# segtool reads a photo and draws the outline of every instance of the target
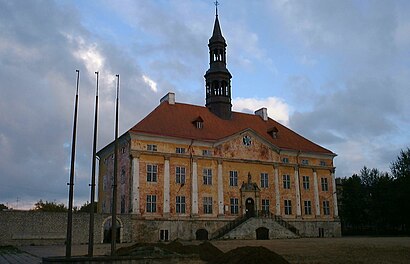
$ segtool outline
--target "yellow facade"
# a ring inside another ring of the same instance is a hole
[[[125,167],[125,179],[120,186],[119,196],[126,196],[125,208],[122,212],[135,214],[139,217],[149,219],[182,219],[186,218],[209,219],[231,219],[239,217],[246,213],[245,197],[241,191],[242,184],[249,182],[255,183],[259,188],[251,198],[254,200],[255,213],[261,213],[262,207],[262,200],[269,202],[269,213],[288,219],[312,220],[317,219],[334,219],[335,215],[334,207],[333,164],[333,156],[328,155],[286,151],[281,151],[263,140],[253,133],[239,134],[220,142],[213,143],[160,137],[156,136],[139,136],[129,132],[122,137],[122,148],[126,148],[120,155],[119,175]],[[101,153],[99,188],[99,210],[106,213],[110,212],[111,193],[110,184],[106,181],[113,173],[112,148],[106,148]],[[156,165],[156,181],[147,181],[147,167]],[[147,205],[148,194],[156,197],[155,206],[155,212],[149,212]],[[204,204],[204,197],[212,197],[212,213],[205,213]],[[185,197],[183,212],[177,213],[176,196]],[[177,167],[184,168],[184,184],[177,183]],[[212,184],[204,184],[204,170],[211,171]],[[238,208],[237,212],[231,209],[231,198],[238,198]],[[242,141],[243,136],[248,136],[253,140],[249,146],[244,145]],[[232,184],[230,177],[231,170],[237,175],[236,184]],[[321,183],[322,178],[327,179],[327,189],[323,191]],[[328,201],[329,214],[325,214],[323,201]],[[138,162],[138,175],[134,175],[133,167]],[[285,200],[291,200],[290,210],[286,209]],[[261,173],[267,175],[267,181],[262,184]],[[305,207],[305,201],[310,201],[310,212]],[[138,182],[137,197],[134,188],[136,178]],[[117,207],[121,214],[121,202],[119,198]],[[308,188],[304,184],[304,177],[308,177]],[[284,177],[288,177],[289,187],[284,183]],[[176,153],[177,148],[183,149],[185,153]],[[196,187],[192,179],[196,174]],[[314,182],[315,173],[317,178],[316,187]],[[218,175],[220,168],[223,175]],[[194,208],[197,203],[197,213]],[[139,206],[133,205],[137,201]],[[223,179],[220,183],[217,178]],[[154,145],[156,150],[151,150]],[[316,211],[319,204],[319,212]],[[297,184],[295,174],[298,180]]]

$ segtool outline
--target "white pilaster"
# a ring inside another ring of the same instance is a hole
[[[300,195],[299,177],[299,174],[298,169],[299,168],[295,167],[294,176],[295,176],[295,180],[296,198],[296,216],[301,216],[301,212]]]
[[[338,217],[338,211],[337,196],[337,192],[335,178],[335,172],[334,168],[331,172],[333,191],[332,189],[333,194],[334,212],[334,216],[335,218]]]
[[[217,174],[218,180],[217,184],[218,190],[218,213],[219,215],[223,215],[224,213],[224,205],[223,200],[224,202],[223,189],[223,177],[222,172],[223,174],[222,165],[222,161],[218,161],[218,172],[217,170],[218,176]]]
[[[197,174],[197,162],[194,160],[192,163],[192,213],[193,215],[197,215],[198,213],[198,193]]]
[[[139,184],[139,158],[137,157],[133,157],[132,162],[132,188],[131,199],[132,213],[135,214],[140,214],[140,203]]]
[[[165,158],[164,165],[164,200],[163,213],[166,214],[170,213],[170,171],[169,158]]]
[[[314,194],[315,202],[314,200],[315,206],[315,212],[316,216],[320,216],[320,203],[319,199],[318,182],[317,174],[316,170],[313,171],[314,183]]]
[[[280,199],[279,178],[279,171],[277,167],[275,167],[274,172],[275,190],[276,209],[276,210],[275,214],[279,216],[280,214],[281,216],[281,210],[280,205],[281,201]]]

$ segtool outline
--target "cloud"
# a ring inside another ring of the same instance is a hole
[[[144,82],[149,86],[152,91],[156,93],[157,91],[158,93],[157,84],[156,82],[155,82],[147,76],[145,75],[142,76]]]
[[[266,107],[268,112],[268,116],[273,119],[287,126],[289,119],[289,107],[282,99],[273,97],[263,98],[265,99],[257,98],[242,98],[238,97],[233,99],[233,110],[243,112],[253,113],[263,107]]]
[[[151,88],[142,79],[142,75],[138,65],[119,47],[99,39],[85,28],[79,21],[78,12],[71,6],[60,6],[51,1],[11,2],[1,1],[0,6],[0,21],[2,36],[0,47],[0,77],[3,81],[1,88],[0,109],[0,202],[14,201],[17,195],[20,200],[33,201],[41,199],[56,200],[60,202],[66,202],[70,159],[72,126],[76,77],[75,69],[80,69],[80,91],[76,167],[75,195],[77,205],[89,199],[89,189],[94,105],[95,93],[95,71],[100,71],[99,148],[112,140],[113,136],[115,87],[115,74],[121,74],[122,101],[120,113],[120,133],[137,122],[147,110],[157,104],[151,96]]]
[[[300,105],[289,117],[289,124],[291,128],[318,143],[322,144],[339,154],[336,165],[342,167],[342,173],[356,171],[364,165],[387,168],[390,162],[383,153],[391,153],[409,143],[402,135],[409,125],[405,124],[410,108],[403,98],[410,98],[410,92],[403,83],[410,81],[408,71],[403,70],[403,58],[409,53],[402,48],[409,38],[405,31],[410,21],[397,2],[376,1],[372,2],[346,1],[319,1],[315,2],[287,1],[277,1],[273,6],[274,13],[281,16],[284,25],[299,42],[300,53],[315,61],[316,70],[326,67],[326,72],[330,74],[318,78],[306,73],[295,76],[288,76],[287,89]],[[304,60],[299,63],[304,66]]]

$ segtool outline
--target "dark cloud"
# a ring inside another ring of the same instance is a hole
[[[308,57],[318,58],[318,68],[321,62],[326,61],[327,70],[330,74],[324,78],[325,85],[321,84],[304,82],[309,76],[289,77],[288,87],[300,100],[302,106],[290,117],[290,126],[309,138],[332,149],[340,155],[336,163],[347,176],[359,167],[372,165],[387,168],[392,158],[392,153],[405,146],[407,141],[403,140],[402,133],[408,129],[408,124],[403,125],[404,120],[408,120],[407,113],[410,109],[406,99],[410,97],[410,92],[403,83],[409,83],[410,77],[402,72],[403,66],[407,64],[402,60],[406,55],[400,44],[407,38],[402,29],[410,21],[400,16],[402,5],[399,1],[386,2],[382,1],[318,1],[314,2],[286,1],[275,7],[283,11],[284,24],[298,37],[302,44],[302,53],[306,53]],[[361,144],[361,152],[349,151],[348,146],[357,146]],[[306,96],[307,102],[299,97],[302,90]],[[304,105],[309,105],[308,111],[302,110]],[[321,92],[309,95],[309,90]],[[401,42],[397,43],[398,38]]]
[[[150,109],[157,103],[152,97],[152,92],[142,80],[140,68],[120,48],[101,41],[80,24],[77,10],[69,6],[60,6],[51,1],[0,1],[0,27],[2,37],[0,47],[0,77],[2,81],[0,103],[0,202],[13,200],[17,198],[34,201],[42,199],[65,201],[67,196],[67,184],[69,173],[70,153],[75,87],[76,69],[80,69],[80,105],[79,110],[75,189],[77,202],[88,200],[88,186],[91,160],[95,83],[94,70],[101,70],[100,95],[100,128],[99,137],[100,147],[112,140],[114,132],[113,128],[115,84],[113,74],[121,74],[121,131],[129,128]],[[93,65],[93,58],[103,57],[104,65]],[[86,54],[91,52],[90,58],[82,58],[81,53]]]

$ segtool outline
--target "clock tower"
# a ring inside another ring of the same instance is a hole
[[[212,37],[209,40],[210,67],[205,74],[206,90],[206,107],[214,114],[221,118],[226,120],[231,118],[231,110],[232,106],[231,101],[231,80],[232,76],[226,67],[226,42],[222,34],[218,18],[218,11],[216,5],[216,14]]]

